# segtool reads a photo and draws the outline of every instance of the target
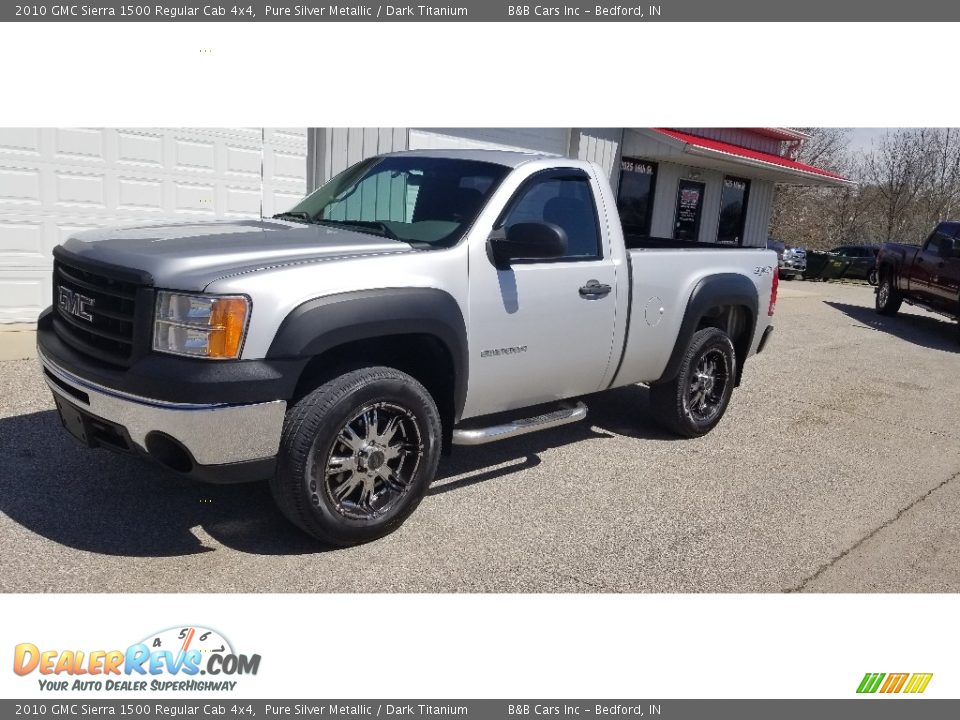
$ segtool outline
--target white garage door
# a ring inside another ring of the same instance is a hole
[[[286,210],[304,195],[306,183],[306,129],[214,129],[0,129],[0,322],[31,322],[50,301],[51,250],[74,232],[97,227],[152,222],[254,217]]]
[[[409,149],[499,149],[532,151],[564,155],[568,154],[570,141],[570,130],[566,128],[501,128],[479,129],[457,128],[435,128],[431,129],[411,128],[409,136]]]

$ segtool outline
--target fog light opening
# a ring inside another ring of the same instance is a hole
[[[190,454],[181,443],[167,435],[159,432],[151,432],[145,437],[146,448],[150,456],[168,469],[181,473],[189,473],[193,468],[194,463]]]

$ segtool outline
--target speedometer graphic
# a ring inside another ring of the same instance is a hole
[[[181,626],[166,629],[148,636],[140,641],[149,647],[151,651],[168,651],[176,655],[181,652],[185,653],[191,650],[199,651],[204,656],[214,653],[234,654],[232,646],[228,640],[216,630],[201,626]]]

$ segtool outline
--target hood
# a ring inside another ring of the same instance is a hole
[[[318,262],[365,255],[412,252],[413,248],[406,243],[351,230],[279,220],[244,220],[228,222],[162,224],[86,231],[73,236],[63,245],[63,249],[80,258],[143,271],[152,275],[155,286],[198,291],[220,278],[265,268],[307,262]]]

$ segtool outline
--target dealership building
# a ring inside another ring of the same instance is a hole
[[[224,220],[266,216],[288,209],[304,194],[360,160],[381,153],[410,149],[510,149],[572,157],[597,162],[613,184],[625,229],[636,234],[748,246],[765,246],[775,184],[843,185],[846,179],[794,159],[808,136],[788,128],[502,128],[495,129],[431,128],[353,128],[9,129],[0,129],[0,323],[32,322],[51,299],[52,248],[73,233],[97,227],[152,222]]]

